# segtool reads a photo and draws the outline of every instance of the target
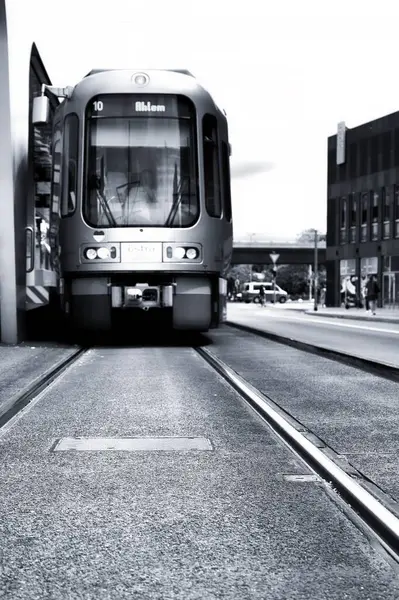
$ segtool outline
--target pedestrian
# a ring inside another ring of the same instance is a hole
[[[237,297],[240,292],[240,282],[239,278],[236,278],[234,285],[234,300],[237,301]]]
[[[262,307],[265,306],[266,296],[265,289],[263,285],[260,285],[259,294],[260,300],[260,304]]]
[[[376,275],[371,275],[366,285],[366,312],[372,311],[372,314],[375,315],[376,313],[376,305],[380,289],[378,285]]]
[[[326,300],[326,287],[323,287],[321,291],[321,293],[320,302],[323,308],[327,305],[325,304]]]

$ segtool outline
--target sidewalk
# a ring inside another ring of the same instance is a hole
[[[307,314],[315,316],[337,318],[366,321],[393,323],[399,323],[399,309],[385,308],[377,308],[375,317],[370,311],[370,313],[366,313],[365,309],[355,308],[346,309],[337,307],[327,308],[322,308],[319,306],[317,311],[310,309],[303,311]]]

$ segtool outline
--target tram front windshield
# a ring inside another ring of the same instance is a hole
[[[89,225],[96,227],[127,227],[131,226],[186,227],[193,225],[199,214],[195,141],[195,112],[188,100],[173,96],[163,96],[139,98],[131,95],[121,96],[100,96],[90,102],[87,110],[86,131],[86,192],[84,196],[84,216]]]

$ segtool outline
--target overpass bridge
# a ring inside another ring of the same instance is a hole
[[[279,254],[278,264],[313,264],[314,260],[314,242],[304,242],[270,239],[251,241],[239,239],[234,239],[233,246],[232,265],[243,264],[272,264],[269,253],[274,253]],[[324,264],[326,259],[326,241],[318,241],[318,264]]]

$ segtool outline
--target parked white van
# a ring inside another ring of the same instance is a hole
[[[273,283],[267,282],[248,282],[244,283],[242,295],[242,301],[248,303],[252,302],[257,303],[259,302],[259,294],[260,286],[263,285],[265,289],[266,302],[273,302],[274,296]],[[288,293],[276,284],[276,302],[285,303],[288,297]]]

